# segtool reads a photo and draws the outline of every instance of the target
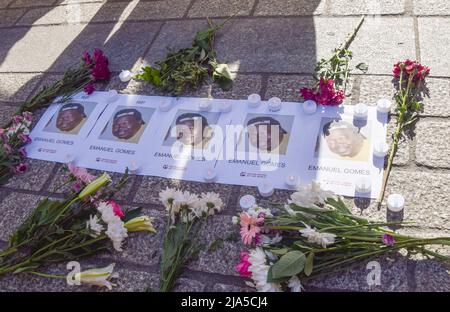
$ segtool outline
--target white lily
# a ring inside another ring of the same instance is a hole
[[[115,264],[114,263],[104,268],[99,268],[91,269],[75,274],[75,279],[80,281],[81,284],[98,286],[101,287],[106,287],[110,290],[116,285],[110,282],[109,279],[116,278],[118,277],[118,274],[113,272]]]

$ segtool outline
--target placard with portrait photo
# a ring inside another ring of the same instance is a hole
[[[289,174],[298,174],[298,162],[296,158],[302,147],[302,138],[307,132],[301,127],[303,117],[298,103],[283,102],[280,110],[276,112],[269,111],[267,102],[262,102],[258,108],[250,108],[245,101],[240,101],[234,105],[232,122],[235,132],[228,131],[224,151],[226,158],[218,162],[220,176],[219,180],[224,183],[257,186],[269,181],[275,188],[286,188],[284,181]]]
[[[322,107],[320,111],[311,118],[305,126],[309,128],[310,134],[307,140],[305,151],[301,157],[303,165],[301,175],[306,182],[314,180],[321,182],[322,187],[329,189],[340,195],[376,198],[380,192],[383,170],[384,159],[373,156],[373,147],[376,142],[383,142],[386,138],[386,114],[377,113],[376,107],[369,107],[367,119],[354,118],[352,106],[342,106],[338,107]],[[370,181],[371,187],[370,191],[360,193],[355,191],[357,181],[362,179]]]
[[[149,158],[147,165],[143,167],[143,174],[194,181],[204,181],[203,177],[203,173],[207,168],[215,166],[217,159],[221,153],[226,127],[230,122],[231,113],[225,113],[220,111],[220,105],[223,100],[216,100],[201,98],[191,98],[181,97],[176,100],[174,106],[163,117],[160,128],[153,141],[155,148]],[[208,101],[212,108],[208,111],[202,111],[199,107],[201,103]]]
[[[167,98],[159,97],[147,97],[136,95],[119,95],[118,100],[109,104],[84,143],[77,164],[81,166],[86,167],[118,172],[124,172],[127,167],[131,170],[136,170],[143,165],[145,157],[150,153],[153,148],[154,135],[158,128],[162,117],[158,109],[160,101],[167,101]]]
[[[94,125],[99,116],[107,105],[101,92],[96,92],[89,96],[81,93],[74,96],[71,100],[64,103],[50,105],[30,134],[32,141],[26,148],[28,157],[65,163],[75,158],[80,146]]]

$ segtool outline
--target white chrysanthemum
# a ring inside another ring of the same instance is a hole
[[[113,244],[115,250],[120,251],[122,251],[122,243],[125,238],[128,237],[127,230],[124,226],[124,223],[118,218],[119,219],[114,222],[108,223],[108,228],[106,232],[106,234],[111,240]]]
[[[232,219],[232,224],[237,225],[239,224],[239,218],[237,216],[233,216]]]
[[[100,224],[97,215],[91,215],[89,221],[87,221],[87,228],[94,232],[91,235],[91,236],[96,237],[98,237],[104,229],[103,225]]]
[[[220,197],[219,198],[219,194],[212,192],[208,192],[206,193],[202,193],[201,196],[199,205],[201,210],[206,213],[210,215],[214,215],[216,212],[220,212],[223,208],[224,204]]]
[[[197,195],[193,194],[188,191],[183,191],[185,192],[177,192],[174,204],[179,207],[179,210],[185,209],[188,210],[192,208],[197,208],[199,203],[199,199]]]
[[[299,206],[306,207],[308,208],[313,207],[318,204],[324,204],[327,198],[332,198],[335,196],[333,192],[324,190],[320,187],[320,183],[313,181],[312,183],[305,185],[301,185],[298,187],[297,192],[293,193],[288,201],[289,204],[293,203]]]
[[[273,216],[270,209],[260,207],[257,205],[253,205],[252,207],[247,210],[247,212],[250,216],[255,217],[259,217],[257,216],[261,213],[265,214],[265,216],[270,217],[272,217]]]
[[[266,255],[262,248],[258,247],[250,251],[249,260],[251,264],[248,270],[252,273],[252,277],[251,277],[254,282],[255,288],[260,292],[280,292],[280,285],[276,283],[268,283],[267,280],[268,275],[269,267],[266,263]]]
[[[335,241],[336,235],[329,233],[321,233],[316,231],[316,230],[305,224],[304,224],[306,228],[298,231],[302,234],[302,236],[307,238],[308,242],[320,245],[324,248],[327,248],[328,245],[332,245]]]
[[[163,189],[159,194],[159,198],[162,203],[166,208],[167,210],[171,209],[171,207],[175,199],[179,196],[181,192],[177,190],[170,188],[167,187],[164,191]]]
[[[301,292],[303,288],[299,279],[297,276],[293,276],[289,279],[288,283],[288,287],[291,289],[291,292]]]
[[[107,224],[114,222],[118,219],[120,220],[120,218],[119,217],[115,215],[114,210],[112,205],[107,203],[108,202],[99,202],[101,203],[97,206],[97,210],[101,213],[103,222],[104,222]]]

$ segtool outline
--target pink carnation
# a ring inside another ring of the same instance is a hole
[[[78,180],[86,184],[90,183],[91,182],[95,179],[95,176],[88,173],[87,169],[75,166],[74,164],[70,163],[68,166],[69,172]]]
[[[251,277],[252,275],[252,273],[248,270],[251,264],[249,261],[249,253],[247,252],[241,252],[240,254],[240,258],[241,262],[240,263],[236,265],[236,269],[240,276],[245,277]]]
[[[93,93],[95,90],[94,84],[91,82],[89,82],[84,88],[84,90],[88,95]]]
[[[32,122],[33,118],[33,114],[30,112],[26,111],[22,113],[22,115],[26,121],[31,122]]]
[[[23,147],[18,150],[20,156],[23,158],[27,157],[27,153],[25,149],[25,147],[24,149]]]
[[[345,98],[344,92],[341,90],[335,90],[334,85],[334,80],[330,79],[321,78],[318,84],[315,89],[307,88],[303,88],[299,91],[304,100],[313,100],[318,104],[332,106],[336,106],[342,104]]]
[[[26,172],[28,170],[28,166],[25,164],[24,163],[20,163],[20,164],[15,166],[14,168],[14,172],[17,173],[21,174]]]
[[[31,138],[29,136],[22,133],[18,134],[18,136],[19,140],[26,144],[31,142]]]
[[[113,208],[114,214],[120,218],[123,218],[125,215],[122,210],[120,205],[116,202],[113,200],[109,200],[107,203],[111,205]]]
[[[94,80],[105,80],[109,79],[111,74],[108,65],[109,67],[109,62],[108,58],[104,55],[102,50],[98,49],[94,49],[93,58],[94,62],[94,66],[92,70],[92,75],[94,78]]]

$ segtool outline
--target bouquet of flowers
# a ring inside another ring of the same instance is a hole
[[[450,237],[425,238],[407,237],[386,229],[389,225],[398,225],[402,223],[374,223],[353,215],[340,198],[336,198],[332,193],[322,190],[318,184],[314,183],[300,188],[291,197],[284,209],[278,208],[276,216],[268,209],[255,207],[235,218],[233,222],[240,225],[242,239],[245,244],[253,247],[250,251],[241,253],[241,262],[235,267],[241,276],[248,277],[254,281],[250,284],[260,291],[280,291],[286,289],[293,291],[301,291],[302,286],[301,282],[328,273],[337,271],[381,255],[405,249],[412,253],[418,253],[448,262],[450,258],[425,247],[429,245],[450,245]]]
[[[310,88],[305,87],[300,90],[300,94],[304,100],[313,100],[318,104],[336,106],[342,104],[346,95],[346,88],[348,81],[348,77],[350,72],[349,65],[353,55],[349,48],[356,36],[364,21],[364,17],[362,17],[354,31],[348,37],[346,41],[337,48],[329,59],[321,59],[317,64],[315,70],[314,79],[317,81],[314,87]],[[366,72],[368,68],[366,64],[360,63],[355,67],[363,72]]]
[[[216,32],[221,29],[227,21],[219,25],[215,25],[208,19],[210,27],[197,33],[193,42],[192,47],[181,49],[177,52],[169,53],[165,59],[156,63],[158,68],[147,66],[143,68],[143,72],[137,75],[136,78],[141,79],[159,88],[165,92],[173,93],[179,96],[186,88],[191,88],[195,89],[202,85],[207,76],[211,76],[214,82],[218,83],[223,90],[229,90],[232,86],[232,79],[227,65],[219,63],[216,58],[216,53],[214,49],[214,40]]]
[[[385,190],[392,166],[398,147],[399,141],[402,135],[415,124],[418,118],[418,114],[423,108],[422,99],[426,96],[430,96],[426,84],[426,77],[430,74],[430,69],[416,61],[406,60],[395,64],[393,70],[393,81],[396,91],[394,96],[396,104],[396,112],[398,115],[396,122],[396,129],[394,133],[386,169],[384,175],[381,193],[377,201],[380,208],[385,192]]]
[[[29,112],[24,112],[19,115],[17,115],[12,118],[12,122],[10,126],[4,129],[0,127],[0,185],[5,184],[13,173],[24,173],[27,169],[27,165],[21,161],[27,156],[23,145],[29,143],[31,140],[29,136],[29,127],[31,126],[32,118],[32,114]]]
[[[43,266],[62,262],[76,260],[108,249],[110,245],[117,251],[122,251],[122,244],[130,232],[155,232],[152,223],[152,218],[140,215],[140,209],[136,209],[125,211],[111,198],[123,185],[127,179],[127,174],[115,185],[109,186],[111,178],[105,173],[96,178],[88,173],[86,169],[70,166],[70,179],[60,187],[71,184],[71,191],[61,200],[55,200],[48,198],[43,199],[28,217],[11,236],[8,248],[0,252],[0,275],[7,273],[26,273],[49,277],[51,276],[37,271]],[[90,274],[81,274],[81,278],[88,278],[99,277],[101,281],[105,282],[104,278],[110,276],[113,268],[108,268],[109,275],[103,272],[98,276]],[[95,278],[92,282],[99,281]]]
[[[95,89],[94,82],[105,80],[109,79],[111,74],[109,68],[109,61],[101,49],[94,49],[92,57],[88,52],[84,52],[82,56],[82,61],[77,67],[69,68],[61,79],[49,86],[44,86],[41,91],[21,105],[17,113],[21,113],[25,111],[33,111],[37,109],[45,107],[59,97],[58,102],[62,103],[68,100],[75,94],[83,90],[90,95]]]
[[[162,260],[161,267],[161,274],[160,291],[165,292],[170,291],[173,287],[177,278],[182,272],[183,267],[191,261],[195,259],[201,247],[198,241],[198,235],[205,225],[208,218],[223,209],[224,204],[218,194],[212,192],[204,193],[199,196],[186,191],[181,191],[168,188],[159,193],[160,200],[166,208],[168,214],[166,231],[164,239]]]

